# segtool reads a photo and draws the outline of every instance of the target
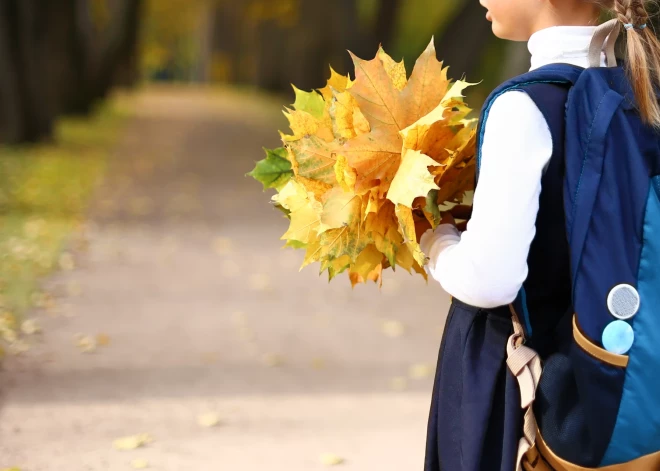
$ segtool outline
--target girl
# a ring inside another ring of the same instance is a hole
[[[506,367],[507,344],[512,328],[510,304],[524,302],[532,314],[534,329],[533,347],[544,361],[558,349],[563,333],[571,329],[571,284],[562,199],[563,147],[537,104],[539,99],[556,100],[556,111],[561,114],[567,93],[551,87],[508,91],[494,98],[480,137],[481,163],[471,216],[465,232],[457,230],[453,216],[463,220],[470,216],[464,207],[456,207],[435,231],[427,231],[419,242],[428,259],[427,271],[453,298],[441,346],[429,420],[425,471],[513,471],[519,466],[518,448],[523,431],[523,413],[518,383]],[[649,17],[644,0],[481,0],[496,37],[516,41],[528,41],[532,71],[557,62],[584,68],[590,67],[589,49],[599,16],[607,9],[626,27],[627,52],[626,65],[642,121],[651,127],[660,128],[660,108],[653,92],[660,73],[660,46],[647,22]],[[525,469],[550,469],[534,447],[527,455]],[[589,446],[577,439],[567,455],[587,455]],[[640,470],[660,469],[656,467],[621,468]],[[606,66],[606,54],[601,54],[601,66]],[[571,428],[571,424],[558,423],[557,427]]]

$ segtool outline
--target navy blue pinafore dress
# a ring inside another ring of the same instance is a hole
[[[508,369],[506,362],[506,344],[513,331],[509,306],[492,309],[480,309],[454,299],[448,315],[439,354],[428,424],[425,471],[515,471],[518,444],[523,428],[523,418],[517,381]],[[553,141],[553,154],[543,177],[539,211],[536,222],[536,236],[531,246],[528,260],[529,274],[513,306],[524,324],[529,346],[535,349],[542,359],[553,350],[553,331],[570,310],[570,280],[568,246],[566,237],[563,197],[565,105],[568,94],[567,86],[545,83],[537,83],[512,86],[512,82],[507,82],[494,91],[482,113],[480,123],[481,128],[488,116],[489,104],[501,93],[510,90],[527,93],[538,106],[549,125]],[[480,150],[483,133],[478,132]]]

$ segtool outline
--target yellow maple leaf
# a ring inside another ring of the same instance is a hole
[[[350,267],[351,275],[356,274],[359,278],[355,278],[361,282],[366,282],[372,273],[378,269],[379,266],[382,271],[383,254],[378,250],[374,244],[370,244],[360,253],[355,261]]]
[[[413,200],[418,197],[425,197],[429,191],[440,188],[434,183],[434,176],[429,172],[428,167],[438,165],[434,160],[418,151],[408,150],[403,157],[401,164],[393,180],[387,196],[390,201],[397,205],[401,205],[409,207],[413,207]]]
[[[349,166],[346,158],[342,155],[338,155],[334,168],[336,180],[342,189],[346,192],[352,192],[354,191],[357,175],[356,170]]]
[[[329,126],[322,120],[317,119],[309,113],[304,111],[287,109],[283,113],[289,122],[290,127],[294,135],[282,135],[283,142],[286,142],[298,140],[306,136],[311,136],[316,135],[326,141],[332,141],[334,137],[331,126]]]
[[[376,247],[386,258],[391,266],[395,266],[397,262],[396,256],[398,247],[403,243],[403,238],[398,229],[398,219],[395,212],[395,205],[389,201],[386,201],[378,212],[368,213],[365,226],[370,238],[373,240]]]
[[[401,161],[401,155],[406,149],[403,140],[407,134],[401,132],[413,126],[422,118],[427,118],[420,125],[433,124],[430,120],[445,120],[438,106],[449,106],[461,96],[461,91],[470,84],[458,82],[448,91],[450,82],[447,78],[447,69],[437,60],[433,40],[417,61],[409,81],[405,84],[397,77],[401,69],[393,60],[381,50],[372,61],[363,60],[352,55],[356,71],[356,81],[348,92],[353,95],[360,109],[370,124],[370,132],[348,141],[344,146],[343,152],[351,165],[357,172],[356,192],[363,194],[373,187],[378,187],[382,196],[389,188]]]
[[[333,94],[333,89],[339,92],[345,91],[348,87],[350,83],[350,78],[342,75],[338,73],[331,67],[330,68],[331,75],[325,87],[319,90],[327,104],[332,100]]]
[[[341,208],[337,205],[336,210],[327,213],[328,226],[338,225],[341,221],[341,227],[333,228],[320,233],[318,238],[320,255],[325,258],[338,258],[344,255],[348,255],[353,262],[362,251],[371,241],[365,229],[363,200],[357,196],[348,200],[346,208]]]
[[[369,132],[370,127],[368,122],[360,110],[354,97],[349,91],[341,91],[333,90],[333,96],[330,103],[329,112],[331,116],[332,130],[337,138],[350,139],[362,134]]]
[[[390,77],[396,89],[400,91],[406,87],[408,81],[404,61],[396,62],[386,53],[382,47],[378,50],[378,57],[383,63],[386,72]]]
[[[364,196],[368,198],[367,205],[365,211],[365,217],[371,213],[377,213],[383,205],[388,200],[381,198],[377,189],[372,189]]]
[[[341,188],[335,188],[329,194],[324,204],[320,219],[320,223],[317,231],[319,234],[327,230],[347,227],[353,221],[361,218],[363,207],[363,202],[362,198],[354,193],[345,191]]]
[[[337,151],[340,150],[339,146],[333,143],[329,143],[317,136],[310,136],[287,144],[290,150],[289,157],[295,175],[304,177],[324,182],[332,185],[336,183],[334,172]]]
[[[395,210],[400,226],[400,232],[402,232],[404,238],[404,242],[410,251],[415,262],[419,265],[424,265],[425,260],[425,256],[420,247],[417,241],[417,233],[415,225],[415,220],[413,214],[412,209],[406,206],[400,204],[396,206]]]
[[[329,280],[331,280],[337,275],[345,271],[350,268],[351,262],[351,258],[347,255],[340,256],[342,257],[331,259],[327,259],[322,262],[320,272],[322,273],[327,270],[329,275]]]
[[[357,174],[355,191],[362,195],[374,188],[378,189],[379,199],[385,195],[400,165],[402,148],[402,140],[398,133],[393,133],[381,128],[350,140],[345,144],[341,152],[345,155],[350,166],[356,170]]]
[[[422,127],[422,126],[427,127],[439,121],[446,119],[446,111],[451,109],[455,104],[460,104],[463,90],[469,86],[474,85],[464,81],[456,81],[442,98],[439,104],[431,111],[428,114],[424,115],[407,127],[401,131],[404,138],[411,128]],[[456,115],[455,114],[449,124],[456,124]]]
[[[290,211],[289,215],[291,222],[288,230],[282,237],[283,240],[295,240],[307,244],[310,240],[310,235],[317,230],[321,222],[320,218],[323,211],[323,207],[322,203],[316,200],[313,193],[309,192],[302,184],[295,180],[290,180],[285,186],[279,194],[273,197],[273,201],[279,204]]]
[[[299,176],[294,180],[301,184],[305,188],[307,192],[313,194],[317,201],[323,201],[326,197],[328,192],[333,188],[332,185],[319,181]]]

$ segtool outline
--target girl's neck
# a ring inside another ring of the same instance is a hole
[[[580,2],[576,4],[572,2],[555,4],[548,3],[538,16],[536,21],[531,30],[532,35],[543,30],[554,27],[581,27],[598,26],[600,15],[600,8],[595,3],[585,2]]]

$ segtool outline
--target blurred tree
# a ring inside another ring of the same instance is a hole
[[[207,71],[206,76],[214,81],[224,81],[232,83],[249,83],[270,91],[290,91],[290,82],[307,89],[319,87],[327,77],[329,63],[342,74],[352,70],[352,63],[347,49],[362,57],[373,57],[380,43],[387,47],[393,43],[398,15],[402,2],[398,0],[338,0],[331,5],[321,0],[248,0],[244,2],[235,2],[227,0],[215,0],[210,49],[202,46],[201,50],[206,51],[206,58],[201,57],[201,69]]]
[[[479,67],[481,58],[489,45],[494,39],[490,24],[485,17],[485,10],[477,1],[464,2],[452,21],[438,34],[439,52],[444,61],[451,66],[452,74],[456,79],[463,76],[472,77]]]
[[[3,0],[0,4],[0,142],[10,143],[31,142],[49,138],[56,118],[63,113],[89,112],[97,101],[105,97],[113,85],[132,83],[137,75],[136,56],[138,30],[142,0],[61,0],[54,2],[47,0]]]
[[[213,22],[207,16],[212,15],[210,8],[212,0],[146,0],[144,22],[141,35],[142,47],[141,66],[143,73],[152,78],[163,79],[190,80],[200,69],[199,57],[202,41],[207,41],[208,31],[201,31],[201,28]],[[240,6],[242,2],[231,2]]]

